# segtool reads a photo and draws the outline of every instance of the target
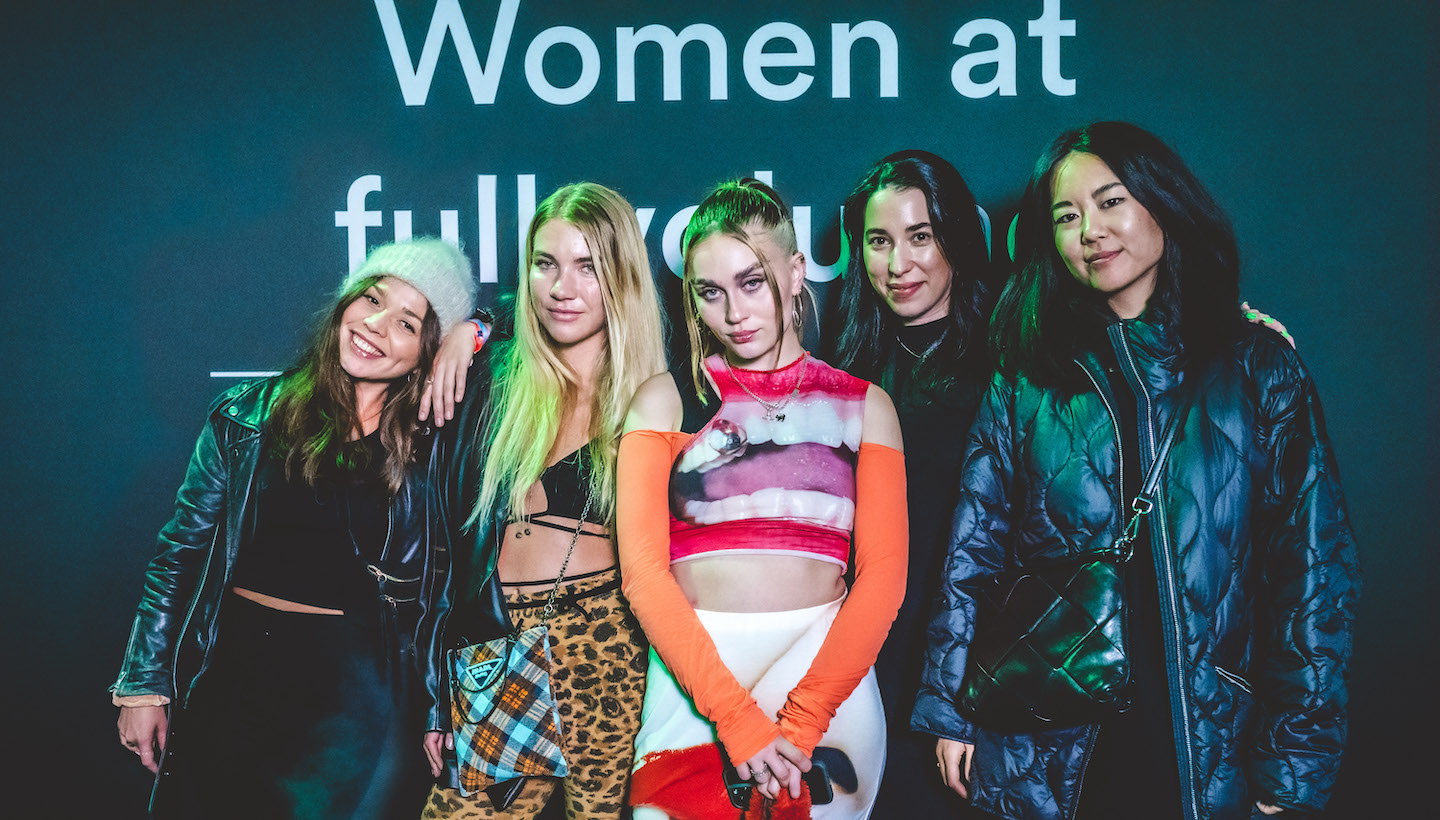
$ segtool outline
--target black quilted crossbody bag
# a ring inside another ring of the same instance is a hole
[[[1130,559],[1143,518],[1153,510],[1165,464],[1176,433],[1191,405],[1194,390],[1182,388],[1182,397],[1134,503],[1126,527],[1111,545],[1048,561],[1034,561],[985,579],[976,597],[975,629],[957,702],[960,713],[979,725],[995,731],[1024,733],[1098,722],[1129,707],[1127,690],[1131,674],[1127,637],[1124,567]]]

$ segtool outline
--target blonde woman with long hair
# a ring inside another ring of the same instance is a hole
[[[514,300],[514,337],[490,350],[464,374],[475,344],[471,328],[447,338],[435,392],[454,399],[457,382],[465,393],[450,429],[456,438],[450,512],[459,529],[448,585],[434,593],[451,606],[427,631],[433,672],[443,667],[444,652],[538,624],[559,577],[557,606],[548,623],[553,661],[551,678],[562,717],[562,746],[569,771],[565,778],[532,778],[466,797],[456,788],[435,787],[423,817],[534,817],[562,789],[570,818],[618,818],[623,807],[643,693],[646,655],[640,633],[620,595],[616,548],[611,535],[615,511],[615,468],[619,436],[629,402],[639,384],[665,368],[660,313],[648,258],[633,207],[612,190],[591,182],[564,186],[541,203],[528,229],[525,262]],[[443,675],[432,673],[434,703],[425,748],[437,777],[446,767],[450,713]],[[436,401],[435,422],[442,425],[449,410]]]

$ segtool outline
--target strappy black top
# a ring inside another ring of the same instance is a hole
[[[573,533],[575,527],[574,522],[582,519],[592,474],[590,461],[583,446],[548,467],[539,478],[546,500],[546,509],[527,515],[528,523]],[[606,523],[600,515],[597,506],[592,503],[590,511],[584,518],[585,522],[603,527]]]

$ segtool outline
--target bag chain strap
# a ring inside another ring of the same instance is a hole
[[[1113,543],[1111,549],[1120,562],[1127,562],[1133,554],[1133,543],[1138,536],[1142,519],[1153,510],[1163,470],[1178,428],[1182,425],[1194,399],[1197,385],[1191,378],[1187,378],[1182,388],[1181,398],[1162,439],[1155,459],[1143,482],[1143,486],[1132,503],[1132,513],[1121,535]]]
[[[541,625],[546,625],[555,612],[559,591],[575,547],[581,534],[593,501],[593,489],[587,489],[586,502],[578,521],[564,560],[558,574],[542,614]]]

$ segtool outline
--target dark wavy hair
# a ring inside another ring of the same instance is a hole
[[[952,272],[948,314],[953,325],[941,339],[934,355],[926,357],[914,378],[922,390],[933,389],[967,353],[980,354],[997,281],[976,201],[960,173],[946,160],[923,150],[904,150],[886,156],[868,171],[844,202],[843,226],[850,254],[841,294],[841,331],[831,356],[841,369],[875,382],[896,353],[898,319],[871,286],[865,263],[865,211],[870,198],[881,189],[918,190],[924,195],[934,236]]]
[[[360,423],[355,400],[354,382],[340,364],[339,331],[344,311],[384,275],[360,279],[340,293],[334,305],[320,314],[306,347],[296,363],[282,374],[266,424],[272,451],[283,461],[287,478],[300,477],[313,488],[322,475],[369,468],[369,452],[357,439]],[[427,311],[420,332],[420,356],[418,370],[395,381],[387,392],[378,428],[386,458],[378,471],[392,494],[398,490],[415,453],[415,442],[422,426],[417,422],[420,397],[442,339],[439,321],[433,309]]]
[[[1155,135],[1128,122],[1098,122],[1062,133],[1037,161],[1021,201],[1016,228],[1016,273],[998,302],[990,329],[1003,371],[1052,381],[1060,377],[1097,310],[1107,311],[1103,298],[1074,279],[1055,246],[1052,215],[1054,175],[1059,164],[1072,153],[1088,153],[1103,161],[1155,220],[1165,236],[1155,291],[1146,309],[1157,308],[1178,326],[1185,365],[1209,362],[1235,338],[1242,323],[1239,301],[1239,256],[1233,228],[1213,198],[1175,152]]]

